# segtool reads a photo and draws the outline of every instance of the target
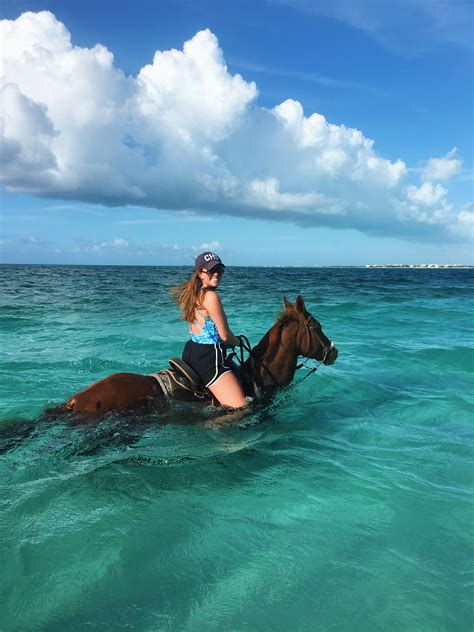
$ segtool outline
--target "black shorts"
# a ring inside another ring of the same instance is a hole
[[[186,343],[183,351],[182,358],[198,375],[206,387],[213,385],[223,374],[231,371],[231,368],[225,364],[226,352],[221,343],[209,344],[197,343],[191,340]]]

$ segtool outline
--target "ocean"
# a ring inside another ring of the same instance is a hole
[[[163,413],[139,418],[110,415],[98,423],[74,423],[41,415],[80,389],[116,371],[151,373],[165,367],[169,358],[180,355],[188,332],[167,292],[191,272],[187,268],[2,265],[1,271],[0,548],[0,631],[167,630],[171,631],[473,632],[473,482],[474,410],[473,269],[227,268],[220,292],[232,330],[256,344],[282,311],[284,295],[293,301],[299,293],[340,351],[337,363],[280,392],[270,405],[250,410],[245,418],[216,426],[211,423],[216,411],[196,405],[178,405]]]

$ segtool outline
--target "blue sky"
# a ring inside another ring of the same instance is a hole
[[[316,265],[380,263],[473,262],[472,65],[472,3],[455,1],[327,2],[296,0],[256,2],[109,2],[30,2],[3,0],[5,70],[2,83],[4,105],[2,191],[2,262],[108,264],[188,264],[201,249],[216,249],[227,263],[239,265]]]

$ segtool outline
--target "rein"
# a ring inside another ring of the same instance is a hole
[[[253,351],[248,338],[244,335],[237,336],[241,343],[239,347],[240,351],[240,358],[235,350],[226,358],[232,361],[235,357],[239,362],[240,366],[243,366],[244,362],[244,349],[248,353],[253,364],[255,367],[255,361],[259,361],[261,365],[269,375],[275,384],[278,386],[278,382],[270,370],[262,360],[259,356],[255,355]],[[258,386],[253,378],[253,387],[255,391]]]
[[[278,382],[268,367],[259,356],[257,356],[254,354],[249,341],[246,336],[241,335],[239,337],[241,341],[240,352],[241,356],[240,363],[242,367],[243,361],[243,351],[244,349],[248,352],[254,363],[257,359],[271,378],[278,387]]]

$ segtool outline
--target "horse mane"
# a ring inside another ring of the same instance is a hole
[[[254,349],[255,353],[260,357],[260,360],[268,360],[273,354],[278,343],[280,342],[283,329],[290,322],[296,319],[298,314],[296,310],[286,308],[277,318],[277,320]]]

